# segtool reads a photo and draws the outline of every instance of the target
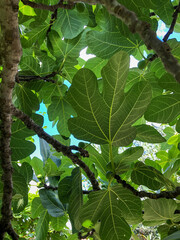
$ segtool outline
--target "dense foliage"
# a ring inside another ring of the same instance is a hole
[[[9,20],[5,19],[1,11],[14,8],[18,1],[4,1],[0,2],[1,72],[1,136],[0,199],[1,210],[0,233],[1,239],[34,239],[41,240],[50,239],[73,240],[80,239],[115,240],[144,239],[180,239],[180,169],[180,68],[176,60],[180,61],[180,43],[174,38],[169,40],[169,31],[162,42],[154,36],[160,20],[166,24],[167,28],[177,33],[180,32],[179,1],[161,0],[125,0],[111,1],[107,0],[93,1],[71,1],[64,3],[54,0],[19,1],[19,10],[18,15],[20,39],[22,48],[22,56],[14,75],[15,85],[5,84],[11,77],[6,69],[13,70],[5,53],[5,47],[10,55],[14,39],[5,30]],[[59,134],[50,137],[43,129],[43,115],[37,113],[41,103],[45,103],[49,120],[57,129]],[[40,148],[42,159],[29,156],[37,149],[32,138],[36,133],[40,138]],[[94,54],[94,57],[86,61],[79,57],[80,51],[87,47],[87,54]],[[130,55],[139,61],[137,68],[129,68]],[[38,191],[35,195],[30,192],[32,180],[37,183]],[[11,152],[4,149],[9,140]],[[10,134],[6,133],[7,125],[12,129]],[[137,16],[137,22],[132,23],[133,16]],[[13,118],[8,123],[7,115]],[[14,215],[11,220],[11,207]],[[71,144],[72,138],[77,146]],[[4,107],[8,101],[10,107]],[[10,183],[12,175],[13,189]],[[122,11],[127,11],[124,17]],[[13,58],[17,52],[12,52]],[[13,65],[19,62],[13,60]],[[7,92],[11,87],[13,92]]]

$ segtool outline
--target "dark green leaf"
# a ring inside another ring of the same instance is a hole
[[[161,136],[161,135],[156,129],[151,126],[143,124],[141,125],[139,125],[135,126],[137,132],[136,136],[136,140],[142,141],[143,142],[154,143],[158,143],[165,142],[166,140],[165,138]]]
[[[99,233],[101,238],[105,240],[108,239],[118,240],[123,239],[129,239],[131,234],[129,227],[125,220],[126,219],[129,223],[133,223],[141,221],[141,212],[140,199],[136,197],[128,190],[118,185],[114,187],[109,187],[108,190],[103,190],[92,193],[89,194],[89,200],[83,207],[81,211],[81,222],[83,222],[87,219],[89,219],[95,224],[100,220],[100,231]]]
[[[164,123],[168,123],[174,120],[180,113],[180,94],[168,94],[170,95],[165,95],[159,96],[153,99],[148,107],[147,111],[145,112],[145,116],[146,120],[154,122]]]
[[[96,56],[104,59],[108,59],[114,55],[117,52],[121,50],[123,50],[129,53],[130,54],[138,47],[138,43],[135,40],[131,39],[124,37],[119,33],[115,32],[103,32],[91,31],[87,33],[87,40],[88,46],[91,50]]]
[[[58,15],[58,19],[53,26],[53,29],[57,31],[60,35],[62,32],[63,37],[67,39],[72,39],[74,38],[82,32],[84,28],[84,26],[88,24],[89,18],[87,9],[81,13],[80,14],[76,8],[72,10],[60,9],[59,8]]]
[[[20,169],[20,173],[25,177],[27,185],[32,179],[33,177],[33,172],[32,168],[30,164],[26,162],[23,162]]]
[[[69,202],[69,198],[72,190],[72,176],[68,176],[64,178],[59,182],[58,187],[58,195],[61,202],[64,203],[64,204]]]
[[[79,215],[81,207],[83,203],[82,190],[82,183],[81,172],[79,168],[74,168],[72,172],[72,182],[71,193],[69,199],[69,206],[68,211],[73,228],[74,226],[76,230],[80,230],[81,226],[80,220],[79,219]]]
[[[32,91],[27,88],[26,88],[21,85],[17,85],[16,88],[16,93],[17,95],[20,108],[23,112],[29,115],[33,114],[32,113],[32,110],[36,110],[36,112],[39,108],[39,101],[36,95]]]
[[[59,200],[56,193],[51,190],[41,189],[39,192],[40,197],[43,207],[47,209],[48,213],[53,217],[59,217],[64,215],[64,210],[65,210],[62,204]]]
[[[25,158],[34,152],[36,148],[34,144],[32,142],[28,141],[27,141],[23,139],[22,140],[18,138],[16,138],[12,136],[11,141],[12,157],[12,161],[15,161],[20,160]]]
[[[133,182],[139,185],[144,185],[150,188],[150,189],[157,190],[161,188],[164,185],[160,178],[162,175],[161,173],[154,168],[149,166],[147,166],[143,163],[141,162],[137,162],[135,165],[133,172],[132,170],[131,178]]]

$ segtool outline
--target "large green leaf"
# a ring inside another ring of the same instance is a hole
[[[118,147],[113,147],[112,150],[112,154],[110,153],[112,148],[108,146],[110,145],[101,145],[101,153],[94,148],[94,147],[90,145],[86,148],[88,151],[90,156],[89,158],[84,160],[85,162],[89,167],[94,163],[98,170],[105,176],[107,172],[107,171],[111,170],[112,172],[112,162],[111,164],[112,158],[115,165],[114,172],[115,170],[116,174],[121,174],[128,171],[132,163],[136,161],[138,158],[142,156],[143,152],[143,148],[141,147],[135,147],[129,148],[119,155],[118,151]],[[100,176],[104,179],[102,175]]]
[[[144,202],[144,212],[143,219],[146,221],[165,221],[169,219],[173,220],[178,215],[174,214],[174,213],[177,208],[177,203],[172,199],[159,199],[155,200],[151,199],[146,199]]]
[[[138,223],[142,219],[141,203],[139,198],[133,195],[130,191],[118,185],[113,187],[109,187],[108,190],[103,190],[95,192],[89,194],[89,200],[82,208],[80,216],[81,218],[81,222],[83,222],[87,219],[90,219],[95,225],[99,220],[101,224],[100,227],[100,233],[99,231],[100,237],[104,240],[123,240],[127,239],[129,240],[131,233],[129,226],[126,222],[125,219],[131,224]]]
[[[36,42],[41,43],[43,42],[46,35],[47,31],[49,27],[49,23],[50,19],[45,22],[44,22],[40,25],[36,27],[35,27],[31,30],[27,29],[30,30],[25,34],[21,40],[22,45],[24,48],[28,48],[35,44]]]
[[[160,1],[152,0],[145,0],[147,1],[141,0],[134,1],[128,0],[118,0],[121,4],[125,6],[129,9],[136,12],[138,15],[142,15],[142,11],[141,13],[142,7],[144,8],[153,9],[157,9],[157,8],[162,6],[167,2],[169,1],[167,0],[158,0]]]
[[[59,200],[56,193],[51,190],[41,189],[39,192],[40,197],[43,207],[47,209],[49,214],[54,217],[64,216],[64,211],[65,210],[63,205],[62,204]]]
[[[17,119],[16,121],[12,123],[12,129],[11,127],[12,136],[15,138],[23,139],[28,137],[31,136],[35,135],[35,132],[27,128],[26,126],[21,120]],[[43,123],[43,116],[36,114],[33,113],[31,117],[35,122],[37,124],[42,127]]]
[[[163,75],[159,80],[158,82],[161,87],[167,90],[171,91],[175,93],[179,93],[180,95],[180,84],[176,81],[174,77],[168,73],[164,74]]]
[[[52,102],[48,107],[48,112],[49,120],[52,121],[58,118],[57,128],[60,134],[64,136],[69,137],[70,136],[70,132],[69,132],[67,123],[69,118],[73,115],[73,116],[76,115],[76,114],[71,105],[67,102],[65,98],[62,99],[62,97],[54,96],[53,96],[51,100]]]
[[[165,142],[166,140],[165,138],[161,136],[161,135],[156,129],[151,126],[143,124],[141,125],[139,125],[135,126],[137,132],[136,136],[136,140],[142,141],[143,142],[154,143],[158,143]]]
[[[28,186],[26,182],[26,180],[23,175],[18,172],[18,171],[14,169],[13,176],[12,175],[13,184],[13,188],[14,194],[12,203],[13,211],[17,213],[17,212],[21,212],[24,209],[28,202]]]
[[[18,102],[21,110],[25,113],[29,115],[31,115],[33,110],[37,111],[39,108],[39,101],[35,93],[34,93],[29,89],[21,85],[16,85],[16,89],[15,87],[17,98],[18,96]]]
[[[40,175],[45,176],[45,173],[43,167],[43,161],[40,159],[36,157],[33,157],[33,158],[30,163],[33,168],[33,169],[35,172],[36,176]]]
[[[23,139],[16,138],[12,136],[11,141],[12,158],[12,161],[15,161],[20,160],[25,158],[34,152],[36,148],[34,144],[35,143],[33,143],[29,141],[27,141]]]
[[[58,194],[60,201],[64,204],[69,202],[69,198],[72,190],[72,176],[67,176],[61,180],[58,185]]]
[[[86,148],[89,153],[89,158],[84,160],[85,162],[89,167],[94,163],[100,172],[104,175],[106,175],[107,168],[106,167],[107,163],[110,161],[109,156],[109,150],[107,151],[105,151],[105,147],[104,146],[108,147],[107,148],[110,146],[102,145],[101,148],[101,153],[96,149],[92,145],[88,145],[90,146],[86,146],[88,147]]]
[[[96,78],[92,71],[85,69],[79,70],[73,79],[73,82],[68,92],[67,96],[68,100],[76,111],[78,115],[77,119],[72,117],[69,121],[69,131],[77,138],[99,144],[109,143],[118,146],[126,146],[132,142],[136,134],[136,130],[131,126],[136,120],[142,116],[151,99],[151,90],[149,84],[146,82],[140,82],[135,84],[125,95],[123,91],[125,84],[129,66],[129,56],[124,52],[119,52],[111,58],[106,66],[102,69],[103,85],[103,91],[102,96],[99,92]]]
[[[84,34],[84,33],[78,35],[76,38],[72,39],[68,39],[62,40],[62,39],[56,31],[51,31],[49,35],[49,37],[52,47],[52,54],[57,58],[61,58],[66,59],[68,56],[75,59],[79,57],[79,53],[82,48],[85,47]]]
[[[100,8],[96,15],[96,21],[98,25],[102,30],[110,32],[119,32],[124,36],[128,37],[132,34],[129,29],[122,21],[111,14],[105,9],[107,8]]]
[[[12,151],[12,159],[13,161],[18,160],[20,160],[28,156],[32,153],[33,153],[35,149],[35,145],[31,142],[30,141],[26,141],[25,138],[31,136],[35,134],[35,132],[27,128],[20,120],[16,120],[12,125],[11,147]],[[32,114],[32,119],[40,126],[44,125],[43,124],[43,117],[37,114]]]
[[[80,209],[83,203],[82,190],[82,183],[81,172],[79,168],[75,168],[72,172],[72,188],[71,193],[69,199],[69,205],[68,212],[70,216],[70,218],[73,228],[74,226],[76,230],[80,230],[81,226],[81,224],[79,218]]]
[[[37,60],[34,60],[36,59],[32,56],[24,56],[26,57],[22,57],[20,63],[21,72],[22,71],[30,72],[31,74],[29,75],[36,75],[36,76],[40,75],[41,69],[40,71],[40,66]],[[20,71],[20,75],[21,77],[21,73]]]
[[[123,50],[129,53],[130,55],[137,47],[138,49],[139,44],[135,38],[134,39],[130,39],[122,36],[119,32],[103,32],[93,31],[89,31],[87,34],[87,40],[88,46],[91,50],[93,54],[94,54],[98,57],[105,59],[107,59],[111,57],[117,52],[121,50]]]
[[[41,214],[36,226],[36,231],[35,229],[36,235],[36,240],[42,240],[46,239],[48,231],[49,221],[49,215],[47,210],[44,210]]]
[[[116,156],[114,160],[116,165],[116,170],[115,168],[116,174],[121,174],[128,171],[132,163],[136,161],[137,159],[141,157],[144,151],[145,150],[141,147],[133,147],[129,148],[122,153],[117,155]]]
[[[167,1],[165,2],[164,0],[163,4],[160,5],[159,8],[155,9],[155,12],[162,20],[163,21],[167,24],[170,25],[173,19],[173,16],[172,18],[174,11],[174,9],[172,4],[171,1]],[[159,2],[158,0],[157,2]]]
[[[53,26],[53,29],[57,31],[57,32],[61,34],[62,32],[63,37],[67,39],[72,39],[74,38],[82,32],[84,28],[84,26],[88,24],[89,18],[87,9],[80,13],[78,11],[75,7],[73,10],[60,9],[58,10],[57,19]]]
[[[52,226],[55,231],[62,231],[62,228],[63,230],[66,226],[66,222],[67,224],[68,219],[67,215],[63,215],[65,216],[58,217],[54,217],[50,216],[50,221]]]
[[[49,82],[48,82],[46,83],[45,83],[40,92],[40,94],[42,98],[44,103],[47,104],[51,103],[51,101],[52,97],[57,96],[60,98],[64,98],[62,97],[64,96],[66,91],[67,91],[67,86],[63,84],[63,85],[60,86],[57,84]]]
[[[33,172],[32,168],[30,164],[26,162],[23,162],[20,168],[20,171],[19,172],[25,177],[27,185],[32,179],[33,177]]]
[[[37,218],[40,214],[41,212],[45,210],[42,205],[40,197],[37,197],[33,199],[31,205],[31,214],[32,218]]]
[[[148,166],[141,162],[137,162],[134,167],[134,169],[131,174],[131,178],[133,182],[139,185],[144,185],[151,189],[156,190],[160,189],[163,186],[167,184],[168,186],[169,182],[169,181],[164,178],[161,172],[160,172],[154,168],[150,166]]]
[[[176,231],[178,232],[175,232],[167,237],[163,239],[166,240],[178,240],[180,235],[180,231]]]
[[[174,94],[164,95],[156,97],[153,99],[148,107],[147,111],[145,112],[145,116],[146,120],[154,122],[164,123],[168,123],[174,120],[180,113],[180,94],[176,94],[176,93]]]

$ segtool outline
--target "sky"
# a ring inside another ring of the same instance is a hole
[[[48,134],[52,135],[59,134],[55,125],[52,129],[52,122],[49,121],[47,113],[47,110],[44,104],[42,103],[41,102],[39,111],[37,111],[37,115],[38,114],[44,115],[44,126],[43,124],[44,129]],[[165,25],[162,21],[159,21],[158,26],[157,35],[162,41],[162,39],[168,30]],[[35,136],[33,136],[35,142],[34,142],[36,146],[36,151],[30,156],[33,157],[35,156],[41,159],[39,143],[39,139],[37,135]],[[80,52],[80,57],[87,61],[90,58],[94,57],[96,55],[88,54],[87,56],[86,51],[86,49],[85,49]],[[130,68],[135,67],[137,67],[138,60],[131,56],[130,64]],[[170,35],[169,39],[174,38],[175,38],[178,40],[180,40],[180,34],[178,33],[174,33]],[[71,140],[71,142],[72,146],[73,144],[77,145],[77,139],[76,141],[73,137]],[[68,83],[66,80],[65,84],[68,85]]]

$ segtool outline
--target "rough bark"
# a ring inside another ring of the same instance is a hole
[[[12,174],[13,170],[11,162],[11,151],[10,147],[11,133],[11,127],[12,119],[11,117],[12,93],[15,82],[15,76],[16,76],[21,55],[21,48],[19,36],[18,21],[18,0],[0,0],[0,20],[1,32],[0,53],[1,59],[0,63],[3,68],[1,76],[2,80],[0,87],[0,108],[1,130],[0,148],[1,152],[1,165],[3,172],[2,178],[3,186],[3,194],[1,211],[2,217],[0,221],[0,239],[3,239],[4,235],[6,232],[14,239],[18,239],[18,235],[14,231],[11,225],[12,213],[11,209],[11,205],[13,189]]]

